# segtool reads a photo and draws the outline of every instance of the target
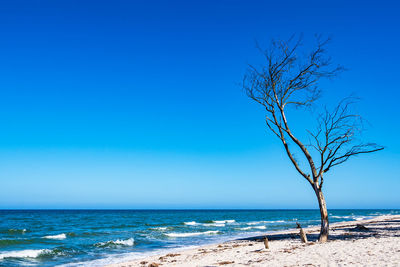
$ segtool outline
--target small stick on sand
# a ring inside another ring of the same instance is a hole
[[[265,235],[264,244],[266,249],[269,249],[268,239]]]
[[[300,230],[300,234],[301,240],[302,243],[306,243],[308,242],[307,237],[304,231],[301,226],[298,222],[296,222],[297,226],[297,228],[301,229]]]

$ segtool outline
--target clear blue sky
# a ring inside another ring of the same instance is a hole
[[[261,57],[255,46],[256,39],[265,47],[271,38],[288,38],[294,33],[303,33],[307,41],[317,32],[334,38],[328,50],[335,62],[343,64],[349,70],[334,81],[322,83],[325,91],[323,101],[331,102],[353,93],[362,98],[358,108],[371,125],[364,139],[377,142],[387,147],[384,151],[371,155],[361,156],[335,169],[326,177],[325,192],[329,208],[400,208],[400,174],[399,99],[400,26],[397,1],[94,1],[2,1],[0,12],[0,208],[317,208],[317,203],[311,188],[294,170],[276,139],[265,129],[263,109],[247,98],[239,86],[248,63],[261,63]],[[293,114],[289,119],[298,127],[305,117]]]

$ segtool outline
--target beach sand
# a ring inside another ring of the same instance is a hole
[[[125,263],[109,265],[109,267],[150,266],[277,266],[400,266],[400,215],[382,216],[367,220],[336,223],[330,225],[330,240],[325,243],[317,243],[319,227],[304,228],[309,241],[307,244],[301,243],[298,229],[265,234],[269,240],[269,249],[265,249],[262,237],[254,237],[226,242],[220,244],[208,245],[193,249],[189,249],[163,255],[153,256]],[[356,229],[357,224],[363,224],[368,230]]]

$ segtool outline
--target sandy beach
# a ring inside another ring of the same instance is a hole
[[[400,266],[400,215],[380,216],[373,219],[330,224],[330,240],[325,243],[317,243],[319,227],[305,228],[309,242],[305,244],[300,241],[299,233],[297,229],[265,234],[269,240],[269,249],[265,249],[262,236],[253,237],[200,247],[161,255],[153,256],[129,262],[110,265],[107,267],[152,266]],[[362,229],[356,225],[363,225],[367,229]]]

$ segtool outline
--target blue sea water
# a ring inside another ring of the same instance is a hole
[[[300,222],[304,226],[319,224],[319,210],[0,210],[0,266],[101,266],[106,264],[127,261],[167,251],[213,243],[285,229],[295,228],[295,221]],[[400,214],[400,210],[329,210],[330,222],[357,220],[371,218],[375,216],[391,214]]]

